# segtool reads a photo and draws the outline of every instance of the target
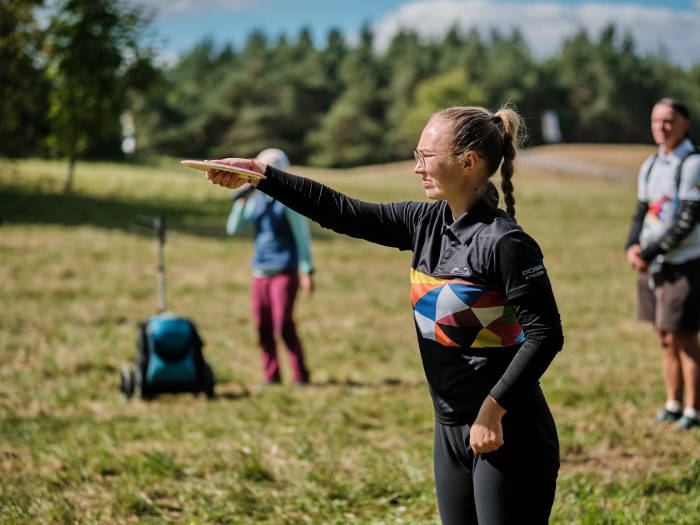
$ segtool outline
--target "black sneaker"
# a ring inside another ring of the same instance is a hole
[[[678,423],[679,428],[686,430],[696,427],[700,427],[700,418],[696,417],[687,416],[683,415],[683,416],[679,418]]]
[[[671,422],[675,422],[680,420],[682,416],[682,411],[676,412],[670,411],[665,408],[664,407],[657,415],[653,420],[654,423]]]

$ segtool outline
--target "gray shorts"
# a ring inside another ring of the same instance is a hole
[[[658,273],[650,274],[641,274],[638,279],[638,320],[652,322],[657,329],[675,332],[698,332],[700,328],[700,258],[680,265],[664,264]]]

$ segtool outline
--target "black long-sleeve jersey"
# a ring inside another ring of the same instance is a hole
[[[257,187],[296,211],[337,232],[383,245],[413,252],[410,274],[410,290],[419,347],[438,422],[446,424],[463,424],[472,422],[482,402],[489,393],[506,409],[514,409],[526,391],[536,386],[540,377],[563,344],[561,322],[539,246],[505,212],[480,201],[455,221],[446,201],[375,204],[351,198],[314,181],[289,174],[268,166],[265,179]]]

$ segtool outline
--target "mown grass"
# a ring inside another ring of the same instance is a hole
[[[0,163],[0,472],[0,523],[158,523],[162,522],[258,524],[439,523],[432,480],[432,410],[416,346],[407,286],[409,255],[313,228],[317,292],[311,300],[301,298],[296,312],[315,384],[303,389],[292,387],[287,362],[282,362],[287,385],[260,390],[261,373],[248,304],[250,240],[225,238],[223,226],[229,207],[228,194],[169,159],[144,165],[79,163],[74,194],[61,194],[65,165],[39,160]],[[635,197],[634,182],[555,176],[522,166],[515,181],[519,222],[541,243],[563,317],[566,345],[542,380],[559,428],[563,462],[551,523],[697,523],[700,515],[700,434],[647,424],[663,399],[659,354],[649,328],[633,321],[633,278],[621,253]],[[138,214],[165,214],[169,227],[166,251],[169,308],[195,320],[206,343],[205,352],[218,377],[218,398],[210,402],[189,395],[161,397],[152,402],[123,402],[118,395],[118,367],[135,356],[136,324],[155,311],[155,241],[131,222]],[[363,199],[382,201],[424,198],[408,163],[341,171],[296,170]],[[649,148],[616,148],[614,167],[638,165]],[[597,151],[588,145],[573,156],[590,158]],[[611,151],[605,148],[597,160],[605,162]]]

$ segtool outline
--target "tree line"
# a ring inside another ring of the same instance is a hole
[[[396,34],[385,51],[377,52],[371,27],[365,25],[356,44],[350,45],[339,29],[329,31],[322,45],[315,46],[306,27],[293,36],[270,37],[261,29],[251,32],[240,49],[203,39],[171,66],[155,66],[153,48],[146,44],[150,18],[130,4],[112,0],[59,0],[48,24],[41,28],[36,18],[42,0],[8,0],[0,4],[0,61],[5,79],[0,85],[0,154],[8,156],[43,155],[70,159],[122,157],[123,115],[129,114],[135,125],[135,154],[214,158],[225,155],[252,155],[267,146],[281,147],[295,163],[322,166],[349,166],[410,158],[421,129],[430,114],[448,105],[481,105],[494,109],[507,102],[516,105],[525,117],[531,146],[544,142],[541,117],[546,110],[558,114],[564,142],[650,142],[649,115],[653,102],[666,95],[681,98],[689,104],[692,114],[700,117],[700,63],[685,70],[665,54],[643,55],[636,50],[633,38],[611,25],[595,37],[582,30],[564,41],[556,54],[543,60],[535,57],[517,29],[509,33],[449,30],[441,40],[426,41],[407,29]],[[691,131],[698,137],[700,118],[696,118]]]

